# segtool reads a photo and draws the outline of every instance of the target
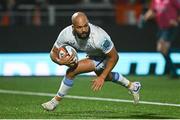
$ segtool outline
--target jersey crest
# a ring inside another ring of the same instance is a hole
[[[110,49],[111,47],[111,42],[107,39],[105,39],[101,47],[102,47],[103,51],[106,51]]]

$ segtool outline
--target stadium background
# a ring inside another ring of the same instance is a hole
[[[71,15],[76,11],[84,11],[88,16],[91,23],[98,25],[107,31],[111,37],[119,53],[126,52],[137,53],[141,52],[152,53],[150,52],[156,53],[156,33],[157,31],[156,26],[153,20],[148,22],[143,29],[139,29],[136,25],[136,23],[140,14],[147,10],[150,1],[140,0],[131,1],[117,0],[72,0],[68,1],[46,0],[36,0],[32,1],[18,0],[1,0],[0,13],[0,38],[1,42],[0,47],[0,53],[4,55],[4,54],[9,53],[49,53],[49,52],[57,37],[60,31],[67,26],[71,24]],[[150,63],[149,72],[141,75],[146,75],[150,73],[155,74],[162,75],[163,72],[159,73],[155,72],[156,66],[156,61]],[[130,67],[130,71],[123,74],[136,74],[137,65],[136,61],[132,61]],[[180,38],[180,33],[177,38],[173,43],[173,47],[179,48],[180,42],[178,39]],[[0,75],[4,76],[3,70],[6,63],[4,60],[6,57],[2,60],[1,58],[1,73]],[[180,57],[178,53],[174,58],[172,58],[177,66],[179,65],[179,59]],[[149,55],[150,59],[152,57]],[[11,58],[12,62],[14,60]]]
[[[180,87],[180,83],[179,79],[173,79],[164,74],[164,60],[162,56],[155,51],[156,47],[156,26],[154,21],[150,21],[145,25],[143,29],[138,29],[136,25],[137,17],[147,9],[150,0],[0,0],[0,99],[0,119],[105,119],[180,119]],[[127,94],[127,90],[112,83],[108,82],[104,85],[101,91],[95,92],[91,91],[91,81],[96,77],[92,76],[77,76],[74,87],[70,90],[66,98],[61,103],[57,109],[53,112],[45,111],[41,108],[41,104],[52,98],[55,94],[63,77],[59,76],[64,74],[66,67],[56,68],[58,66],[49,59],[49,52],[59,33],[65,27],[71,24],[71,15],[78,10],[86,12],[91,22],[105,29],[111,37],[120,55],[120,59],[116,69],[126,75],[126,77],[132,81],[140,81],[142,85],[140,103],[137,105],[132,104],[132,96]],[[180,64],[180,53],[173,53],[171,57],[176,65]],[[173,42],[173,47],[180,48],[180,33],[178,39]]]

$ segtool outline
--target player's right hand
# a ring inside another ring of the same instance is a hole
[[[59,61],[61,65],[65,65],[69,67],[74,67],[72,66],[76,65],[75,56],[75,52],[72,52],[74,53],[69,56],[66,56],[59,59]]]
[[[92,81],[92,87],[90,87],[94,90],[92,91],[98,91],[102,89],[100,88],[102,88],[104,84],[104,80],[106,80],[104,78],[99,76],[100,77],[98,77]]]
[[[176,20],[172,20],[174,19],[170,20],[169,24],[171,25],[169,26],[176,27],[178,26],[178,21]]]

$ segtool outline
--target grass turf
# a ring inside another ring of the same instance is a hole
[[[103,101],[83,100],[67,98],[64,99],[57,108],[57,109],[51,112],[46,111],[41,108],[41,104],[51,99],[51,97],[45,96],[35,96],[12,94],[8,94],[0,93],[0,118],[3,119],[41,119],[87,119],[109,119],[113,118],[126,119],[126,118],[131,119],[176,119],[176,118],[180,119],[180,107],[166,106],[153,105],[143,104],[134,105],[131,103],[113,102]],[[177,80],[170,79],[166,76],[128,76],[129,79],[133,81],[140,81],[142,85],[141,96],[141,100],[145,101],[180,104],[180,79],[175,79]],[[41,92],[48,93],[56,93],[59,87],[60,82],[63,77],[0,77],[0,89],[8,90],[21,91]],[[85,96],[108,98],[124,99],[131,100],[132,98],[128,93],[127,95],[127,90],[121,86],[114,84],[110,82],[105,83],[102,90],[94,93],[91,89],[91,81],[95,77],[80,76],[75,79],[73,88],[70,90],[68,95]]]

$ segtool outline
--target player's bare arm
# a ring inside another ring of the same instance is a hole
[[[150,9],[144,14],[140,15],[138,20],[137,23],[138,28],[143,28],[145,24],[145,22],[155,17],[155,14],[153,10],[151,9]]]
[[[106,66],[102,73],[94,80],[93,79],[92,89],[95,91],[97,91],[101,89],[103,85],[106,78],[109,74],[116,64],[118,60],[119,57],[117,52],[114,46],[110,52],[106,54],[108,58]]]
[[[145,13],[144,18],[145,22],[146,21],[155,17],[155,14],[153,10],[151,9],[150,9]]]
[[[59,51],[57,47],[53,46],[52,50],[51,48],[50,56],[53,62],[54,62],[60,65],[66,65],[70,67],[71,67],[72,64],[75,63],[74,59],[75,55],[74,52],[71,56],[65,57],[60,59],[58,53],[59,55]]]

